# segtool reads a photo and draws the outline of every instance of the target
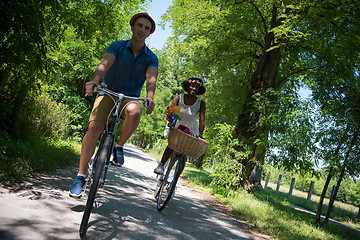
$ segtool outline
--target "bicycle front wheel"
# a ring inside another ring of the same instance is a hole
[[[81,237],[84,237],[86,234],[88,221],[92,210],[96,194],[99,187],[100,179],[102,175],[104,168],[105,163],[109,155],[109,151],[111,151],[112,138],[112,134],[107,134],[109,135],[106,135],[102,145],[99,148],[93,163],[93,177],[92,182],[88,196],[87,202],[85,208],[79,232]]]
[[[173,196],[177,182],[182,171],[185,163],[184,159],[181,155],[175,154],[170,160],[167,167],[164,175],[162,180],[160,180],[160,184],[159,188],[157,192],[157,209],[159,212],[163,210]]]

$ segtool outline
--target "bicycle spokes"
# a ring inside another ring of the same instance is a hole
[[[165,207],[169,201],[174,195],[175,187],[176,189],[176,184],[180,175],[181,167],[183,159],[182,158],[178,158],[178,155],[176,155],[168,162],[170,162],[166,169],[162,180],[160,176],[160,179],[157,187],[159,188],[156,192],[157,196],[155,196],[157,199],[157,209],[158,211],[162,211]]]

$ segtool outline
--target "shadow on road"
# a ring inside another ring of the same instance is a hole
[[[156,210],[156,204],[153,194],[156,183],[155,174],[151,173],[157,164],[155,160],[132,146],[128,146],[125,150],[125,167],[119,168],[113,167],[109,168],[107,180],[104,187],[99,190],[93,212],[90,217],[87,235],[88,239],[197,239],[250,239],[249,234],[241,230],[242,226],[237,222],[230,219],[225,215],[221,214],[206,207],[202,202],[191,190],[180,184],[177,187],[175,196],[161,213]],[[58,170],[51,174],[42,176],[27,183],[23,190],[13,193],[14,201],[22,201],[18,208],[27,209],[21,213],[5,218],[0,218],[0,239],[78,239],[78,231],[86,200],[77,200],[68,197],[68,189],[77,173],[77,166],[71,166],[64,169]]]

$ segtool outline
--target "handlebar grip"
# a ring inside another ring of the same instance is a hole
[[[149,104],[149,102],[146,98],[144,101],[144,106],[147,108]]]
[[[100,89],[107,88],[107,84],[103,82],[96,84],[94,84],[93,89],[94,94],[95,93]]]

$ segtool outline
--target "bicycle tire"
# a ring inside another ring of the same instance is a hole
[[[103,172],[104,166],[107,159],[109,150],[111,150],[111,145],[113,136],[111,134],[107,134],[105,138],[102,146],[99,147],[99,154],[95,154],[98,156],[94,159],[94,171],[92,183],[90,187],[90,191],[89,192],[87,201],[80,226],[79,233],[80,233],[80,237],[84,237],[86,235],[87,227],[87,226],[93,206],[96,194],[98,189],[101,176]]]
[[[172,197],[173,194],[177,183],[184,166],[185,162],[183,157],[180,155],[175,155],[171,160],[169,164],[164,177],[162,181],[161,185],[157,194],[157,210],[160,212],[164,209]],[[170,175],[173,170],[174,172],[173,176]],[[168,182],[168,178],[172,178],[170,182]]]

